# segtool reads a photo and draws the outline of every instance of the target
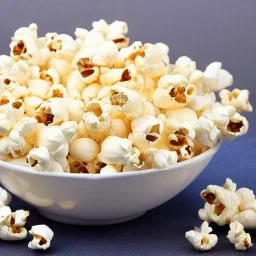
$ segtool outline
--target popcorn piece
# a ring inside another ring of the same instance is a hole
[[[83,119],[84,105],[82,101],[80,100],[76,100],[69,98],[61,100],[66,103],[63,105],[66,105],[69,117],[69,121],[76,121],[78,122],[82,120]]]
[[[127,88],[131,90],[135,90],[139,92],[146,99],[151,101],[151,97],[156,86],[155,87],[155,82],[153,79],[144,77],[139,73],[134,64],[131,64],[126,66],[123,70],[122,75],[120,81],[116,83]]]
[[[168,110],[166,110],[165,115],[167,119],[172,119],[176,120],[181,123],[185,123],[186,122],[190,124],[192,128],[196,128],[198,124],[198,119],[195,111],[194,111],[189,108],[185,107],[183,108]]]
[[[69,113],[66,106],[67,106],[67,102],[62,98],[52,98],[42,103],[38,109],[36,110],[35,117],[38,121],[38,123],[42,123],[46,125],[47,126],[51,124],[56,125],[57,125],[70,120],[69,115]]]
[[[9,138],[12,143],[12,148],[10,153],[12,154],[13,158],[18,158],[22,156],[22,155],[26,155],[29,151],[31,148],[32,150],[33,145],[31,145],[29,141],[26,141],[24,136],[19,132],[15,130],[12,130],[9,135]]]
[[[58,162],[61,166],[63,170],[69,172],[69,167],[68,163],[67,158],[69,151],[69,146],[68,142],[66,142],[55,151],[51,152],[50,152],[52,159]]]
[[[143,74],[148,77],[152,78],[161,76],[167,73],[168,72],[168,68],[169,58],[167,54],[163,54],[163,52],[156,46],[152,44],[146,44],[142,47],[142,51],[139,57],[138,55],[135,60],[135,64],[138,70]]]
[[[242,116],[238,113],[232,114],[232,112],[229,112],[229,122],[226,127],[222,128],[221,129],[223,136],[229,140],[234,140],[234,139],[247,133],[249,126],[249,124],[246,118]]]
[[[94,159],[94,160],[87,163],[87,165],[88,173],[97,174],[95,173],[100,173],[101,169],[105,167],[108,164],[104,163],[97,158]]]
[[[64,58],[54,57],[49,57],[47,61],[47,65],[48,69],[52,68],[58,72],[60,78],[60,82],[65,81],[65,80],[68,76],[73,70],[73,69],[69,60]]]
[[[123,168],[123,172],[131,171],[135,171],[139,170],[144,169],[145,164],[144,159],[144,158],[140,152],[138,148],[134,147],[132,147],[131,151],[130,162],[129,164],[124,166]]]
[[[12,147],[11,152],[10,152],[14,158],[17,158],[23,155],[26,155],[29,151],[29,150],[33,148],[34,141],[33,134],[36,128],[37,124],[37,120],[33,118],[25,117],[20,121],[21,122],[16,123],[12,131],[10,132],[9,137]]]
[[[6,217],[12,213],[11,208],[8,206],[1,206],[0,209],[0,231],[4,225],[5,227],[5,221]]]
[[[24,85],[29,78],[30,76],[30,70],[29,66],[26,62],[22,60],[18,60],[17,62],[12,65],[8,73],[9,76],[14,77],[15,77],[16,81],[17,82],[23,85]]]
[[[30,65],[34,65],[38,63],[39,59],[39,50],[34,40],[30,37],[26,35],[18,35],[14,37],[13,36],[10,46],[11,50],[10,55],[15,61],[17,61],[21,59],[28,63]]]
[[[104,67],[112,67],[114,63],[118,53],[118,49],[115,43],[110,41],[106,41],[99,46],[94,53],[92,60],[92,64],[97,66]]]
[[[9,103],[4,107],[4,111],[3,111],[7,118],[12,121],[12,122],[13,127],[15,123],[20,121],[23,118],[24,114],[24,102],[23,104],[22,100],[16,100]]]
[[[238,213],[238,214],[233,217],[233,221],[237,221],[244,225],[247,228],[254,229],[256,226],[256,207],[255,203],[251,205],[248,205],[244,211]]]
[[[23,227],[18,229],[18,231],[13,231],[13,228],[5,225],[5,226],[2,227],[0,231],[0,239],[7,241],[15,241],[22,240],[26,239],[27,235],[27,231],[26,228]]]
[[[186,56],[181,56],[183,57],[178,58],[175,64],[175,67],[172,73],[175,74],[181,74],[189,78],[191,75],[196,69],[196,63],[190,59],[190,58]]]
[[[1,187],[0,188],[0,207],[6,206],[10,204],[12,200],[12,197],[10,193]]]
[[[0,88],[1,86],[0,91],[4,91],[0,94],[2,94],[2,96],[11,95],[14,99],[18,100],[28,95],[28,90],[26,86],[22,86],[18,83],[16,77],[14,80],[11,76],[7,75],[2,75],[4,76],[0,77]]]
[[[54,65],[54,64],[50,62],[52,58],[53,60],[54,58],[54,53],[50,51],[48,47],[45,47],[46,41],[45,37],[44,37],[42,38],[41,38],[36,41],[37,45],[39,48],[39,59],[38,66],[43,68],[44,69],[49,69],[48,64]],[[43,40],[40,40],[41,39]]]
[[[185,236],[188,240],[193,246],[196,250],[205,251],[212,249],[217,243],[218,241],[218,237],[214,234],[210,234],[212,231],[212,229],[209,225],[207,221],[204,221],[202,224],[200,230],[199,228],[195,228],[195,230],[193,230],[186,232]]]
[[[99,67],[87,65],[88,64],[84,64],[79,66],[80,78],[81,81],[86,84],[90,84],[97,81],[99,77],[100,73],[100,71]]]
[[[190,123],[185,122],[181,123],[174,119],[167,119],[165,123],[165,130],[164,132],[168,134],[168,141],[171,148],[175,150],[180,148],[185,145],[186,146],[193,146],[193,141],[195,138],[195,130],[191,127]]]
[[[12,127],[12,123],[5,115],[0,113],[0,135],[7,135],[11,129]]]
[[[74,70],[76,71],[71,72],[67,79],[67,83],[66,81],[67,87],[66,85],[69,94],[71,98],[79,99],[81,96],[82,91],[84,90],[85,86],[86,83],[84,82],[82,77],[79,71],[78,70]]]
[[[115,69],[101,68],[101,72],[100,79],[101,84],[108,85],[112,85],[118,82],[125,80],[129,78],[130,80],[130,77],[128,69],[122,70],[124,69]]]
[[[151,116],[145,115],[145,116],[134,119],[131,124],[132,132],[129,136],[129,138],[135,146],[139,148],[140,151],[143,151],[148,148],[153,147],[156,143],[161,137],[161,135],[163,132],[164,126],[161,120]]]
[[[30,72],[30,77],[28,78],[33,79],[39,79],[40,77],[40,67],[36,65],[32,65],[34,66],[29,66]]]
[[[59,74],[58,73],[55,69],[51,68],[50,69],[42,71],[40,74],[40,78],[43,80],[47,81],[50,87],[51,86],[54,84],[59,84],[60,80]]]
[[[62,58],[68,59],[72,59],[72,58],[76,52],[77,48],[76,44],[72,37],[68,35],[64,34],[62,34],[56,35],[58,34],[53,35],[52,33],[47,33],[45,37],[46,37],[46,45],[49,49],[50,51],[55,52],[55,55]]]
[[[178,156],[176,152],[162,149],[151,148],[144,151],[143,155],[145,159],[145,166],[149,169],[153,168],[160,169],[168,168],[173,165],[177,163],[178,159]]]
[[[236,193],[238,195],[239,201],[239,211],[241,212],[247,209],[247,207],[253,206],[256,203],[256,199],[253,191],[247,188],[241,188],[237,190]]]
[[[204,87],[208,88],[208,91],[219,91],[226,88],[227,87],[231,86],[233,82],[233,77],[227,70],[221,69],[222,65],[222,63],[220,62],[214,62],[212,63],[206,67],[206,70],[204,71],[205,83]]]
[[[84,162],[86,163],[91,161],[95,159],[100,151],[100,148],[98,144],[93,140],[89,138],[81,138],[73,141],[70,147],[70,148],[69,152],[72,158],[78,161]]]
[[[192,84],[187,84],[187,79],[184,77],[180,75],[176,75],[172,76],[170,75],[166,75],[160,79],[158,83],[158,87],[155,91],[153,95],[153,104],[160,108],[168,109],[169,108],[173,109],[182,107],[189,103],[194,97],[196,93],[196,87]]]
[[[60,127],[56,126],[50,126],[48,127],[42,124],[43,125],[38,125],[38,126],[35,132],[35,146],[39,148],[41,147],[45,147],[51,152],[55,152],[66,142],[65,137]]]
[[[185,86],[189,84],[188,81],[188,80],[184,75],[176,74],[174,75],[164,75],[158,80],[157,87],[161,89],[167,89],[171,86],[178,86],[182,85]]]
[[[143,56],[144,54],[142,48],[142,43],[139,41],[135,41],[135,42],[128,47],[127,47],[120,49],[120,50],[117,56],[114,66],[117,68],[122,68],[128,65],[133,63],[135,60],[135,58],[141,54]]]
[[[119,49],[125,47],[127,47],[129,43],[129,38],[125,37],[125,36],[128,32],[128,27],[126,23],[127,22],[118,21],[114,21],[113,23],[108,26],[105,37],[106,40],[111,40],[116,44]]]
[[[23,100],[25,107],[25,111],[27,116],[30,117],[35,117],[36,113],[36,109],[43,103],[43,101],[40,97],[36,96],[32,96],[28,97],[25,97]]]
[[[137,117],[141,116],[145,113],[146,104],[144,100],[136,91],[132,90],[130,90],[122,86],[118,85],[115,85],[111,87],[111,89],[112,93],[110,97],[110,101],[112,105],[118,111],[123,111],[126,115],[128,119],[133,119]]]
[[[19,228],[25,227],[24,226],[26,223],[27,219],[30,214],[30,212],[28,211],[22,210],[18,210],[13,213],[10,213],[12,214],[6,216],[5,221],[5,223],[9,228],[10,226],[15,234],[15,232],[19,233]]]
[[[9,207],[3,207],[2,206],[0,216],[1,214],[1,224],[0,235],[0,239],[9,241],[22,240],[26,238],[27,236],[27,231],[24,227],[26,220],[29,215],[29,211],[19,210],[15,211],[17,212],[12,213]]]
[[[87,104],[90,100],[95,99],[96,99],[101,87],[101,85],[97,83],[93,83],[86,87],[85,88],[82,92],[82,99],[83,99],[85,104]]]
[[[40,79],[30,79],[27,81],[28,93],[31,96],[36,96],[41,98],[42,99],[46,99],[46,95],[49,90],[49,85],[47,81]]]
[[[45,147],[42,147],[38,148],[34,148],[31,150],[29,152],[27,156],[27,161],[30,166],[37,171],[41,172],[42,171],[62,172],[63,172],[63,169],[60,163],[55,160],[51,158],[49,150]]]
[[[31,23],[28,27],[22,27],[16,30],[14,34],[14,37],[19,36],[25,35],[30,37],[31,39],[36,40],[37,38],[37,32],[38,28],[36,24],[35,23]]]
[[[169,48],[166,44],[159,42],[154,45],[159,48],[162,52],[164,54],[168,54],[169,50]]]
[[[88,167],[86,162],[84,162],[78,161],[74,159],[69,155],[68,156],[68,161],[70,169],[70,172],[73,173],[82,173],[86,174],[89,173]]]
[[[17,147],[16,143],[15,143],[8,137],[4,137],[0,139],[0,156],[5,156],[9,154],[15,149],[17,149]]]
[[[68,98],[69,95],[67,89],[61,84],[55,84],[51,86],[47,94],[46,93],[46,97],[47,99],[52,98]]]
[[[87,138],[89,137],[87,133],[85,125],[83,120],[82,120],[79,122],[78,123],[76,131],[77,132],[76,137],[77,138],[78,138],[82,137]]]
[[[178,157],[179,161],[184,161],[193,157],[194,157],[195,153],[194,152],[193,147],[192,147],[188,145],[184,145],[178,149]]]
[[[253,110],[252,106],[249,102],[249,96],[250,92],[247,90],[243,90],[235,89],[232,91],[231,92],[225,89],[221,91],[220,91],[219,95],[221,99],[221,103],[225,106],[231,106],[235,107],[238,111],[243,112],[243,111],[250,112]]]
[[[92,24],[93,30],[91,31],[96,31],[101,33],[101,34],[105,35],[109,25],[108,24],[104,19],[102,19],[98,21],[94,21]]]
[[[96,100],[92,100],[87,103],[86,108],[86,112],[83,117],[87,131],[90,137],[91,137],[97,141],[99,141],[105,138],[109,133],[110,120],[109,113],[109,107],[105,104],[101,102]]]
[[[203,89],[204,75],[202,71],[198,70],[195,70],[190,74],[189,79],[189,83],[191,83],[195,85],[197,90],[197,94],[200,95],[204,95],[202,94],[206,93]]]
[[[93,47],[101,45],[101,44],[106,41],[105,40],[104,36],[99,32],[95,31],[93,31],[93,30],[89,32],[86,36],[83,42],[83,47]]]
[[[24,156],[17,158],[13,159],[15,158],[12,158],[12,156],[5,156],[7,157],[3,159],[4,161],[14,164],[28,167],[29,166],[27,162],[26,161],[26,156]]]
[[[236,249],[239,250],[245,250],[253,246],[252,241],[251,243],[251,238],[250,234],[245,232],[244,229],[243,225],[236,221],[230,224],[230,230],[228,233],[227,237],[232,244],[234,244]]]
[[[113,41],[116,44],[119,49],[125,47],[127,47],[129,43],[129,38],[125,37],[128,31],[128,27],[126,23],[126,22],[119,21],[115,21],[112,23],[108,25],[105,20],[100,20],[92,23],[93,29],[93,31],[96,31],[101,33],[105,38],[105,40]]]
[[[33,239],[30,243],[29,241],[28,247],[31,249],[36,249],[45,250],[49,248],[54,235],[53,231],[47,226],[45,225],[35,225],[37,226],[32,226],[31,230],[29,232],[33,237]]]
[[[74,33],[77,38],[83,40],[85,39],[89,32],[85,29],[81,28],[76,28],[75,32]]]
[[[222,187],[214,185],[210,185],[204,190],[201,193],[202,198],[207,201],[204,207],[204,209],[200,209],[198,214],[199,214],[200,219],[205,220],[209,222],[213,221],[214,222],[221,226],[231,223],[233,218],[238,212],[239,198],[235,192],[236,188],[236,184],[234,184],[230,179],[226,179],[226,184]],[[231,183],[232,185],[227,184]]]
[[[237,190],[236,193],[238,195],[239,201],[239,212],[238,214],[234,216],[233,221],[237,221],[247,228],[255,228],[256,226],[256,199],[254,194],[253,191],[247,188],[241,188]]]
[[[38,122],[37,121],[35,118],[25,117],[23,117],[21,121],[17,122],[14,128],[14,130],[18,132],[22,135],[25,136],[29,135],[34,132],[34,131],[36,128]]]
[[[78,173],[89,174],[87,173],[94,174],[99,173],[102,168],[106,166],[106,164],[100,161],[96,158],[95,158],[91,161],[87,162],[81,161],[79,161],[73,158],[69,155],[68,158],[68,160],[70,168],[70,172],[74,173]]]
[[[6,55],[0,55],[0,75],[2,75],[8,73],[8,72],[13,64],[13,61],[11,57]]]
[[[203,115],[210,120],[220,129],[228,125],[229,121],[229,116],[231,116],[236,112],[235,108],[231,106],[225,107],[222,106],[221,103],[217,102],[213,104],[211,109],[204,112]]]
[[[189,107],[195,111],[200,114],[206,110],[209,109],[211,109],[216,100],[216,96],[215,96],[214,92],[209,92],[211,93],[205,93],[202,95],[195,95],[195,96],[190,103],[189,101],[188,107]]]
[[[138,148],[134,147],[132,147],[130,161],[130,165],[133,167],[140,169],[144,166],[144,162],[142,158],[141,159],[141,154]]]
[[[68,141],[72,139],[76,134],[78,125],[77,122],[73,121],[68,121],[70,122],[66,122],[62,123],[60,127],[64,136],[66,141]]]
[[[128,165],[130,161],[131,152],[132,146],[131,142],[127,139],[122,138],[115,136],[108,136],[102,143],[101,147],[101,151],[98,155],[98,159],[102,162],[108,164],[117,164]]]
[[[78,69],[82,77],[84,78],[83,81],[89,83],[96,81],[99,75],[99,68],[97,67],[107,67],[111,68],[113,65],[115,61],[116,57],[118,53],[118,50],[114,42],[109,41],[106,41],[96,48],[83,48],[77,53],[72,62],[72,66],[77,69]],[[88,77],[92,75],[93,74],[94,74],[93,79],[88,80],[87,76]]]
[[[126,126],[126,125],[122,119],[115,119],[111,121],[111,127],[110,125],[109,135],[112,136],[117,136],[123,138],[127,138],[129,133],[128,131],[129,131],[127,127]]]
[[[221,132],[212,121],[207,119],[203,116],[202,115],[199,119],[197,128],[196,129],[196,138],[201,144],[206,146],[213,147],[222,139],[222,135]]]
[[[110,174],[117,173],[117,171],[113,165],[107,165],[100,170],[100,174]]]

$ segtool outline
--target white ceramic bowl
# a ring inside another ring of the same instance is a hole
[[[156,207],[171,199],[186,187],[199,175],[209,162],[219,148],[220,144],[198,156],[186,161],[177,164],[168,169],[154,170],[146,170],[135,172],[129,172],[105,175],[85,174],[39,173],[28,168],[0,161],[0,179],[3,186],[12,193],[33,206],[37,208],[42,215],[50,219],[61,222],[70,224],[91,225],[102,225],[118,223],[133,219],[142,215],[147,211]]]

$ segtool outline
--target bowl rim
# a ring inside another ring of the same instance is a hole
[[[1,160],[0,161],[0,168],[4,167],[4,168],[13,170],[21,173],[30,174],[35,176],[58,177],[65,178],[86,179],[117,178],[131,176],[135,176],[155,173],[162,172],[171,171],[175,169],[179,169],[200,161],[212,155],[213,157],[218,150],[222,143],[221,139],[214,147],[210,148],[206,151],[190,159],[186,160],[182,162],[179,162],[174,165],[167,168],[159,169],[148,169],[137,171],[130,171],[117,173],[105,174],[93,174],[73,173],[51,172],[38,172],[28,167],[11,163]]]

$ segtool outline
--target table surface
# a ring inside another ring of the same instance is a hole
[[[184,237],[185,232],[192,229],[195,226],[199,226],[201,222],[198,217],[197,213],[204,203],[199,195],[201,190],[210,184],[223,185],[227,177],[231,178],[234,182],[238,181],[238,187],[247,187],[256,191],[256,137],[249,135],[232,142],[225,142],[215,157],[201,175],[188,187],[176,197],[163,205],[155,209],[148,212],[143,216],[135,220],[120,224],[108,226],[97,227],[75,226],[58,223],[48,220],[40,215],[37,210],[29,206],[15,197],[11,205],[11,209],[28,209],[32,212],[27,223],[27,228],[37,224],[45,224],[50,226],[53,230],[55,234],[51,247],[47,252],[39,252],[44,255],[60,255],[64,256],[77,255],[89,256],[104,255],[119,256],[126,255],[133,256],[145,255],[149,256],[154,255],[199,255],[199,252],[194,250]],[[228,231],[228,227],[219,227],[212,225],[214,232],[219,236],[219,241],[215,248],[206,254],[210,256],[244,255],[234,249],[234,246],[230,243],[226,237]],[[27,248],[30,237],[26,240],[18,242],[10,242],[0,241],[0,255],[9,256],[35,255],[37,253]],[[256,246],[246,251],[250,255],[255,255],[256,251]],[[253,240],[256,244],[256,231],[250,231]]]

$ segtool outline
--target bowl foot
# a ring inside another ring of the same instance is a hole
[[[79,219],[68,217],[66,217],[52,213],[42,210],[39,210],[40,214],[49,219],[59,222],[67,224],[78,225],[98,226],[103,225],[108,225],[121,223],[132,220],[141,216],[144,214],[145,214],[145,212],[141,212],[141,213],[130,216],[125,217],[121,218],[112,219],[108,220],[87,220]]]

